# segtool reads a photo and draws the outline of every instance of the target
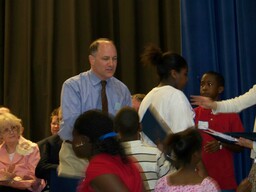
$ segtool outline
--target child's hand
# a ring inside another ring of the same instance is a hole
[[[208,142],[204,147],[205,152],[209,153],[213,153],[220,150],[220,145],[218,141],[217,140],[213,140],[213,141]]]

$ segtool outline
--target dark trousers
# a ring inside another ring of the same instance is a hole
[[[4,186],[0,186],[0,192],[32,192],[28,190],[23,190],[17,189],[10,187]]]
[[[57,171],[53,171],[51,174],[50,191],[51,192],[76,192],[76,190],[81,180],[82,179],[69,178],[63,177],[59,177],[56,172]]]

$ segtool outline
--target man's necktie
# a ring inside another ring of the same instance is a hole
[[[102,111],[108,113],[108,102],[106,92],[106,86],[107,82],[105,81],[101,81],[102,88],[101,92],[102,106]]]

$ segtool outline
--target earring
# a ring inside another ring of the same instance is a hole
[[[81,141],[79,144],[75,144],[76,149],[78,147],[83,147],[81,146],[85,145],[85,143]]]

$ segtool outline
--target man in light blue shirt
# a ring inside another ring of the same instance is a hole
[[[79,179],[84,177],[84,169],[88,162],[87,160],[76,157],[71,146],[73,138],[72,134],[74,122],[79,115],[88,110],[93,109],[102,109],[101,88],[101,81],[106,81],[106,91],[108,107],[108,112],[113,115],[123,106],[131,106],[131,95],[126,85],[114,77],[113,76],[116,70],[117,62],[117,53],[115,45],[110,39],[96,39],[90,46],[89,51],[89,60],[91,69],[76,76],[70,78],[64,82],[61,94],[61,100],[62,120],[60,124],[60,129],[58,133],[62,140],[64,141],[60,151],[60,164],[58,170],[59,176],[67,178],[75,178]],[[75,191],[75,187],[73,190],[69,189],[69,191]]]

